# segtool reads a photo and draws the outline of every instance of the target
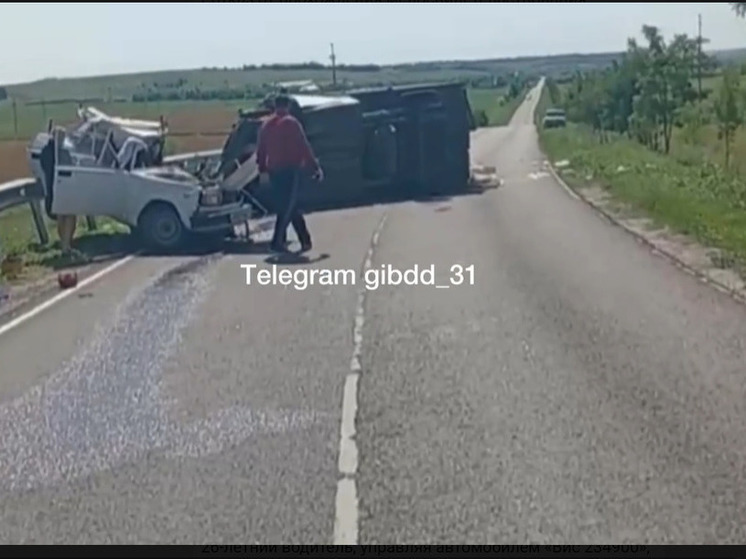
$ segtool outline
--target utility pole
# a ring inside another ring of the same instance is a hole
[[[700,13],[698,16],[698,35],[697,46],[698,50],[697,57],[697,70],[698,92],[698,97],[701,101],[702,97],[702,67],[703,63],[702,54],[702,45],[703,41],[702,36],[702,16]]]
[[[14,96],[12,100],[13,124],[14,122],[14,137],[17,141],[18,137],[18,129],[17,106],[16,99]]]
[[[336,57],[333,43],[330,44],[331,51],[330,58],[332,66],[332,74],[333,86],[336,90],[337,83],[336,74]]]

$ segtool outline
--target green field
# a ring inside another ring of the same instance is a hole
[[[529,89],[526,89],[518,96],[508,99],[505,96],[507,89],[469,89],[468,92],[469,101],[473,112],[483,111],[486,117],[488,126],[503,126],[508,124],[513,115],[524,99]]]
[[[177,84],[182,88],[197,87],[204,90],[262,88],[281,81],[312,80],[322,87],[332,84],[332,72],[329,66],[317,65],[266,65],[259,67],[176,70],[146,73],[79,78],[47,79],[29,83],[6,86],[9,96],[22,100],[106,98],[128,97],[153,88],[170,89]],[[466,81],[490,79],[494,76],[509,76],[516,72],[533,76],[546,75],[550,76],[569,75],[575,71],[605,67],[618,57],[620,53],[597,53],[460,61],[439,61],[387,66],[340,66],[337,70],[338,83],[351,87],[437,81]]]

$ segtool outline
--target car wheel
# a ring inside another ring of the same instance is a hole
[[[144,210],[138,222],[138,230],[145,243],[149,248],[160,251],[166,251],[176,249],[182,243],[184,236],[184,227],[176,210],[169,204],[162,203],[149,206]]]

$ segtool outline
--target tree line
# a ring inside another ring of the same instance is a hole
[[[212,101],[216,100],[223,101],[260,98],[272,92],[275,86],[270,83],[236,86],[226,83],[221,87],[205,87],[189,83],[187,79],[181,78],[172,82],[154,82],[141,85],[140,90],[131,95],[131,101],[136,103],[170,101]],[[493,88],[498,89],[507,88],[506,98],[510,99],[520,95],[524,88],[525,76],[517,73],[512,75],[490,75],[478,78],[464,79],[454,78],[448,81],[459,81],[466,82],[468,86],[481,89]],[[378,82],[366,81],[366,87],[387,87],[390,83],[382,81]],[[346,88],[349,84],[344,80],[339,84],[339,88]],[[331,90],[331,84],[324,84],[324,90]]]
[[[657,27],[645,24],[642,28],[643,44],[633,38],[629,39],[626,51],[606,69],[584,73],[577,73],[561,88],[555,80],[547,79],[547,92],[553,104],[566,109],[569,120],[589,125],[601,143],[608,141],[612,134],[624,135],[656,151],[666,154],[671,150],[674,129],[681,129],[683,141],[692,141],[704,125],[715,125],[725,146],[725,166],[730,162],[732,145],[736,131],[743,124],[746,113],[746,94],[741,87],[741,75],[746,73],[746,65],[721,68],[715,59],[702,51],[707,39],[680,34],[667,41]],[[722,74],[722,79],[714,91],[703,85],[703,78]],[[737,13],[746,15],[746,2],[732,6]]]
[[[331,71],[332,65],[312,61],[299,63],[279,63],[257,64],[245,64],[239,67],[204,67],[200,70],[207,71],[254,71],[261,70],[284,71],[317,71],[326,70]],[[376,64],[347,64],[341,63],[336,65],[336,69],[340,71],[351,72],[361,72],[370,73],[383,71],[384,67]]]

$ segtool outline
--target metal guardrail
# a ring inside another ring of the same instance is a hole
[[[30,207],[39,242],[46,245],[49,241],[49,235],[44,218],[43,209],[44,191],[42,185],[32,178],[22,178],[0,184],[0,212],[26,204]],[[220,155],[222,150],[210,150],[206,151],[187,153],[164,157],[164,165],[178,165],[189,171],[192,166],[196,168],[202,161],[217,159]],[[88,230],[95,230],[97,226],[94,217],[86,216]]]

